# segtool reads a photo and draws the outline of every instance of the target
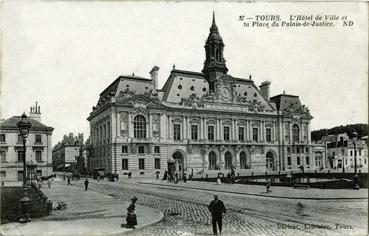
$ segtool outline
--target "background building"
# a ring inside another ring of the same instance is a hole
[[[215,175],[219,172],[228,173],[232,167],[241,175],[253,172],[258,172],[299,169],[302,165],[306,169],[320,169],[324,160],[325,151],[315,150],[310,138],[310,121],[312,117],[307,107],[302,104],[298,96],[283,94],[270,97],[270,82],[265,82],[258,86],[254,84],[251,75],[247,79],[230,76],[223,55],[224,44],[213,17],[210,33],[205,44],[205,62],[202,72],[178,70],[174,67],[162,89],[158,89],[158,75],[159,67],[154,66],[150,72],[150,79],[134,75],[119,77],[101,93],[97,104],[89,115],[91,143],[91,156],[89,169],[102,168],[107,172],[121,174],[131,172],[133,176],[149,176],[169,170],[182,176],[184,172],[195,175]],[[319,162],[315,161],[319,157]]]
[[[26,141],[26,160],[28,165],[36,165],[36,171],[38,176],[47,176],[52,174],[52,133],[54,129],[41,123],[41,117],[40,106],[37,106],[37,101],[35,106],[31,107],[28,119],[32,125],[32,126]],[[14,116],[5,120],[0,123],[0,151],[1,161],[0,174],[1,180],[8,181],[23,181],[23,140],[19,133],[19,130],[16,124],[22,118],[19,116]]]
[[[78,158],[80,155],[80,151],[84,141],[83,138],[83,134],[78,133],[78,136],[73,136],[73,133],[69,133],[69,135],[64,135],[63,140],[57,143],[54,147],[52,153],[52,162],[54,171],[65,171],[76,172],[78,168],[77,163]]]
[[[326,143],[327,149],[327,157],[329,161],[329,168],[334,169],[339,169],[352,172],[354,168],[354,161],[355,153],[353,141],[346,133],[341,134],[324,136],[321,140]],[[357,168],[367,172],[368,166],[368,156],[367,145],[366,140],[356,140],[356,148]]]

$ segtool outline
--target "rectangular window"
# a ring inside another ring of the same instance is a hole
[[[300,158],[301,157],[297,156],[297,165],[301,165]]]
[[[6,138],[5,134],[0,134],[0,142],[6,142]]]
[[[173,128],[174,132],[174,140],[179,140],[181,139],[180,124],[174,124]]]
[[[198,126],[196,125],[191,125],[191,139],[194,140],[198,140]]]
[[[300,153],[300,149],[301,148],[297,147],[297,153]]]
[[[309,148],[308,147],[305,148],[306,150],[305,149],[306,153],[309,153]]]
[[[139,168],[140,170],[144,170],[145,168],[145,159],[139,159]]]
[[[289,155],[287,158],[287,165],[291,165],[291,157]]]
[[[0,178],[6,178],[6,171],[0,171]]]
[[[258,128],[253,128],[253,141],[256,142],[258,141]]]
[[[18,151],[18,162],[23,162],[23,158],[24,152],[22,151]]]
[[[144,146],[138,146],[138,153],[142,154],[145,153]]]
[[[244,137],[245,135],[244,129],[245,131],[244,127],[239,127],[238,130],[239,137],[239,141],[244,141],[245,139]]]
[[[23,171],[18,171],[18,181],[22,181],[23,179]]]
[[[37,143],[41,143],[42,142],[41,139],[41,135],[37,134],[35,136],[35,142]]]
[[[155,154],[159,154],[160,152],[160,146],[154,146],[154,152]]]
[[[272,129],[268,128],[266,130],[266,140],[267,142],[271,142],[271,130]]]
[[[306,156],[306,165],[310,165],[310,161],[309,156]]]
[[[290,153],[290,147],[287,147],[287,153]]]
[[[122,146],[122,153],[127,154],[128,152],[128,146]]]
[[[224,139],[225,141],[229,141],[230,139],[230,127],[226,126],[223,131],[224,131],[224,133],[223,136],[224,134]]]
[[[128,159],[122,159],[122,170],[128,170]]]
[[[42,170],[37,170],[36,175],[37,173],[37,177],[41,177],[42,175]]]
[[[214,140],[214,126],[208,126],[208,140]]]
[[[1,162],[6,162],[6,151],[5,150],[1,150],[0,153],[1,158]]]
[[[35,155],[36,153],[36,162],[42,162],[42,152],[40,151],[36,151]]]
[[[361,156],[361,150],[359,150],[359,156]]]
[[[155,169],[160,169],[160,158],[155,158],[155,164],[154,162],[155,166]]]
[[[23,142],[23,138],[19,133],[18,135],[18,143],[22,143]]]
[[[353,152],[354,151],[350,150],[350,156],[353,156]]]

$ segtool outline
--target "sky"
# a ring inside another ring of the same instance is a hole
[[[208,35],[214,10],[219,31],[225,44],[224,55],[231,76],[246,78],[251,74],[256,86],[267,80],[271,82],[271,96],[283,93],[298,95],[302,103],[308,106],[314,119],[310,122],[312,130],[354,123],[367,123],[368,115],[368,24],[367,20],[368,10],[366,3],[314,2],[285,3],[259,2],[179,2],[67,1],[3,1],[1,19],[1,45],[0,118],[5,119],[15,115],[21,115],[24,111],[28,114],[30,107],[37,101],[41,108],[43,123],[54,128],[53,145],[61,140],[64,134],[82,132],[88,138],[89,126],[87,118],[98,100],[99,94],[119,76],[133,74],[149,78],[149,72],[154,65],[159,66],[159,87],[163,86],[174,63],[177,69],[201,72],[205,57],[204,44]],[[287,21],[290,14],[297,15],[330,15],[347,16],[354,24],[349,28],[337,23],[335,27],[311,27],[271,28],[245,27],[239,19],[240,15],[254,18],[258,15],[278,15]]]

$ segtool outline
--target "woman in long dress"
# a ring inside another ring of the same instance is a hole
[[[135,212],[135,204],[137,200],[136,196],[131,199],[132,202],[128,208],[127,209],[127,217],[126,219],[127,223],[127,227],[130,228],[135,228],[135,225],[137,225],[137,218]]]

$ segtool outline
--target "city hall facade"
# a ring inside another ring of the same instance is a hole
[[[106,172],[122,175],[131,172],[133,176],[153,176],[157,173],[163,174],[166,170],[170,170],[182,176],[184,172],[198,176],[214,176],[220,172],[226,174],[233,168],[239,175],[269,171],[299,170],[303,166],[305,170],[321,169],[325,167],[325,149],[312,145],[310,134],[310,122],[312,118],[307,107],[302,104],[298,96],[283,94],[270,97],[270,82],[263,82],[260,86],[256,86],[251,78],[237,78],[229,75],[223,54],[224,45],[213,16],[213,20],[205,46],[205,60],[203,70],[199,72],[179,70],[173,67],[169,77],[162,88],[158,89],[158,75],[159,67],[154,66],[150,72],[150,78],[135,76],[120,76],[101,93],[97,104],[89,115],[91,143],[90,147],[89,172],[102,167]]]

